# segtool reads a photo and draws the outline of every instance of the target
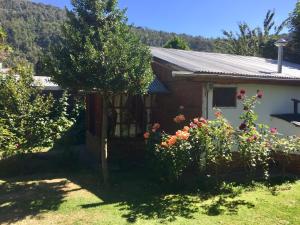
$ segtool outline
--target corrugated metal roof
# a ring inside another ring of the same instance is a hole
[[[55,91],[55,90],[57,91],[62,90],[61,87],[60,87],[55,83],[51,81],[51,77],[43,76],[34,76],[34,85],[38,87],[42,87],[43,90],[51,90]]]
[[[150,85],[148,89],[148,94],[164,94],[169,93],[169,91],[155,76],[155,79],[153,81]]]
[[[44,76],[34,76],[34,84],[35,86],[39,86],[43,88],[43,90],[62,90],[58,85],[52,82],[50,77]],[[169,91],[155,76],[155,78],[150,85],[148,89],[148,94],[162,94],[169,93]]]
[[[159,59],[166,61],[192,73],[201,75],[202,74],[241,75],[246,77],[255,78],[280,79],[293,79],[300,80],[300,65],[283,61],[283,66],[282,73],[277,73],[277,60],[267,59],[258,57],[234,55],[217,53],[213,53],[181,50],[152,47],[151,48],[152,56]]]

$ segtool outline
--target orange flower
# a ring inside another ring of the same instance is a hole
[[[155,129],[156,130],[160,128],[160,124],[159,123],[155,123],[152,128],[153,129]]]
[[[169,147],[167,143],[168,142],[163,142],[162,141],[161,146],[167,148]]]
[[[181,114],[177,116],[173,119],[175,123],[180,123],[184,121],[185,121],[185,116]]]
[[[149,132],[145,132],[144,134],[144,138],[147,139],[150,137],[150,133]]]
[[[180,139],[183,140],[187,140],[188,139],[190,134],[188,132],[179,130],[176,132],[176,136]]]
[[[168,139],[167,143],[170,147],[171,146],[175,144],[177,140],[177,137],[176,136],[172,136]]]
[[[188,132],[190,128],[188,126],[184,126],[183,131]]]
[[[215,112],[215,116],[218,118],[222,116],[222,113],[220,111],[216,111],[218,112]]]

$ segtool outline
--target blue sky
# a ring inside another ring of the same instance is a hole
[[[207,37],[214,37],[221,36],[222,29],[231,30],[236,30],[238,22],[246,21],[253,26],[263,25],[261,24],[268,9],[274,9],[276,12],[276,21],[279,22],[284,20],[294,8],[297,0],[119,0],[119,4],[121,8],[128,8],[127,14],[129,23],[158,30],[180,33],[185,33],[195,35],[201,35]],[[32,1],[45,3],[61,7],[65,6],[70,7],[70,0],[34,0]]]

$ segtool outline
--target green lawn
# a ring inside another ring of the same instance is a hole
[[[239,224],[296,224],[300,224],[300,181],[294,180],[273,182],[271,186],[267,187],[259,183],[252,186],[226,185],[218,194],[195,191],[187,193],[166,193],[161,186],[147,180],[142,171],[136,172],[129,171],[125,172],[112,172],[110,188],[105,190],[100,183],[95,173],[89,170],[79,169],[75,171],[57,168],[58,164],[43,159],[32,159],[16,165],[26,169],[30,167],[37,170],[33,173],[26,173],[8,178],[0,178],[0,224],[95,224],[143,224],[226,224],[230,225]],[[0,164],[1,175],[4,169]],[[51,169],[46,169],[51,164]],[[13,167],[7,170],[14,170]]]

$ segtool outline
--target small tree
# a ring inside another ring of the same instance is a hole
[[[190,48],[188,44],[185,40],[180,37],[176,36],[173,37],[173,38],[168,41],[167,42],[163,47],[165,48],[169,48],[185,50],[190,50]]]
[[[241,55],[257,56],[270,57],[272,58],[277,56],[277,50],[274,44],[276,40],[278,40],[280,34],[287,23],[287,20],[283,21],[280,25],[276,26],[274,20],[275,12],[270,10],[269,9],[263,22],[263,27],[259,27],[251,28],[247,23],[243,22],[238,24],[238,32],[235,33],[231,31],[223,31],[224,38],[218,39],[216,42],[216,50],[225,53]]]
[[[293,55],[294,55],[293,57],[296,62],[300,62],[299,58],[300,56],[300,2],[299,0],[296,4],[296,6],[293,12],[291,13],[289,23],[290,21],[290,30],[292,35],[291,50]]]
[[[101,153],[102,169],[104,182],[107,181],[108,176],[106,158],[107,160],[107,112],[108,96],[114,94],[126,93],[135,94],[141,94],[145,93],[152,79],[151,61],[151,57],[149,48],[143,45],[137,37],[132,33],[130,28],[127,24],[127,19],[124,11],[117,8],[117,0],[72,0],[73,9],[67,12],[67,20],[62,29],[62,41],[60,46],[54,46],[51,55],[47,61],[48,71],[55,81],[63,87],[70,89],[82,90],[88,92],[96,92],[102,95],[103,109],[101,147]]]

